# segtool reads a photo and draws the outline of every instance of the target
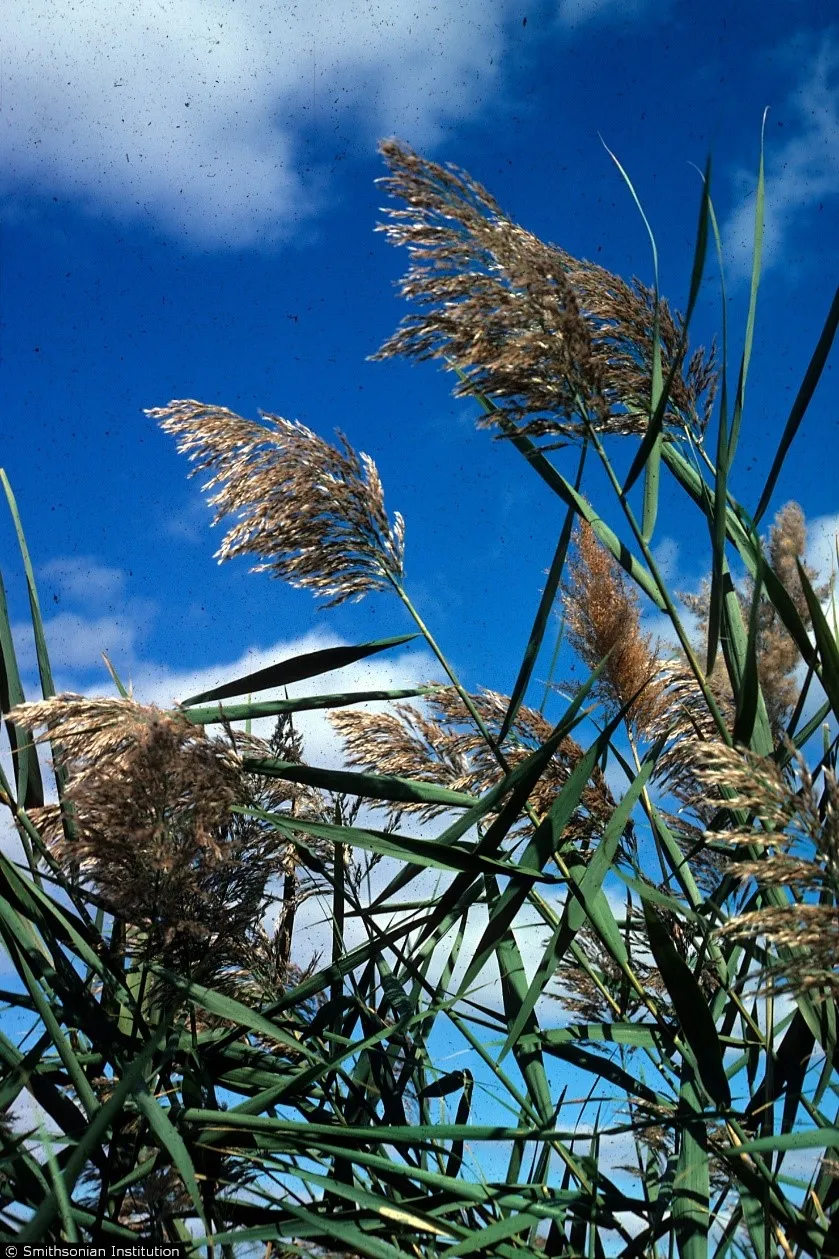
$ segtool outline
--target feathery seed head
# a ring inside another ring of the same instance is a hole
[[[641,634],[639,601],[612,555],[599,543],[587,522],[581,520],[575,531],[573,552],[564,586],[565,599],[563,608],[569,641],[584,663],[592,670],[608,657],[607,663],[596,690],[614,711],[634,700],[628,717],[637,729],[647,729],[661,703],[660,663],[653,648],[651,636]]]
[[[402,578],[404,554],[404,521],[398,512],[391,523],[385,511],[383,490],[375,463],[368,455],[357,453],[339,433],[340,448],[333,446],[303,425],[272,415],[263,415],[264,425],[243,418],[226,409],[185,400],[146,412],[177,440],[177,451],[188,455],[195,472],[210,471],[204,490],[217,490],[208,501],[216,510],[214,525],[229,516],[235,522],[225,535],[217,555],[220,562],[244,554],[262,558],[252,571],[268,571],[298,587],[310,589],[327,598],[327,606],[362,597],[368,591],[385,589]]]
[[[758,653],[758,672],[770,720],[777,731],[784,727],[800,693],[796,670],[801,660],[799,648],[787,630],[773,605],[764,599],[760,608]],[[803,562],[808,581],[816,585],[816,573],[804,561],[807,542],[806,521],[801,507],[796,502],[788,502],[776,515],[769,533],[767,550],[771,565],[790,597],[805,627],[811,626],[811,616],[799,575],[798,562]],[[826,589],[818,588],[819,595],[826,593]]]
[[[642,433],[651,398],[654,293],[636,280],[631,286],[602,268],[576,259],[516,225],[483,187],[453,165],[442,166],[422,158],[394,139],[379,145],[391,174],[380,182],[407,208],[385,210],[390,222],[380,227],[394,245],[407,245],[412,263],[401,285],[401,295],[423,309],[407,318],[374,357],[438,358],[454,364],[469,379],[455,389],[456,396],[466,396],[474,389],[499,402],[507,416],[529,435],[559,434],[572,439],[586,436],[590,426],[604,433]],[[700,437],[710,414],[715,384],[714,355],[699,351],[687,362],[682,319],[662,301],[659,305],[660,339],[664,374],[677,365],[665,418],[670,426],[690,425]],[[478,421],[488,428],[496,423],[491,414]]]
[[[800,687],[796,673],[802,658],[798,645],[788,632],[772,601],[763,595],[758,604],[757,663],[759,680],[770,723],[777,736],[781,734],[799,697]],[[811,616],[799,574],[798,562],[802,563],[806,576],[820,599],[826,596],[831,586],[817,584],[817,574],[804,560],[807,542],[806,522],[803,511],[797,503],[788,502],[776,515],[765,543],[766,554],[772,569],[785,588],[804,626],[811,627]],[[706,579],[698,592],[681,596],[684,603],[698,617],[698,629],[703,637],[707,636],[710,604],[710,584]],[[749,624],[754,592],[754,582],[747,579],[737,591],[744,623]]]
[[[249,901],[240,884],[234,892],[229,866],[232,807],[245,795],[244,776],[236,753],[178,714],[139,704],[132,699],[92,699],[68,693],[12,709],[11,719],[30,730],[46,728],[37,741],[52,740],[55,757],[69,777],[64,800],[73,833],[65,834],[61,809],[53,809],[33,820],[47,822],[48,838],[60,862],[92,884],[107,909],[135,926],[156,932],[166,948],[179,936],[185,943],[191,936],[209,954],[237,916],[233,906]]]
[[[704,819],[719,808],[719,797],[710,802],[704,783],[700,781],[701,753],[702,748],[723,746],[720,734],[695,675],[684,658],[659,661],[656,681],[657,699],[644,731],[647,740],[665,739],[664,749],[656,763],[654,778],[660,785],[673,793],[685,807]],[[721,713],[730,729],[734,722],[735,708],[727,672],[724,667],[718,666],[706,680]]]
[[[839,785],[830,770],[823,770],[823,788],[818,790],[802,756],[795,749],[790,768],[784,773],[772,758],[760,758],[747,749],[720,746],[703,750],[700,777],[713,792],[723,784],[731,796],[726,805],[743,811],[760,823],[713,832],[714,841],[730,843],[735,850],[748,846],[759,855],[738,862],[734,870],[742,882],[754,878],[762,888],[789,889],[794,896],[785,903],[764,903],[759,909],[733,916],[720,930],[722,934],[741,940],[763,939],[778,952],[767,962],[761,979],[764,990],[772,992],[791,991],[835,996],[839,991],[837,952],[839,945]]]
[[[427,702],[424,712],[409,704],[395,705],[392,713],[377,713],[346,709],[330,713],[330,721],[342,738],[347,761],[357,768],[430,782],[474,795],[481,795],[499,781],[503,774],[494,755],[471,721],[460,697],[453,688],[441,687]],[[580,804],[568,826],[568,833],[583,849],[607,822],[615,806],[600,769],[596,769],[585,787]],[[583,751],[571,737],[564,739],[530,795],[530,803],[538,817],[545,816]],[[551,732],[550,723],[537,711],[521,706],[504,748],[505,759],[512,769],[545,743]],[[487,689],[469,697],[491,735],[497,741],[509,704],[509,697]],[[380,805],[388,810],[394,823],[407,811],[429,818],[445,812],[447,806],[414,804]],[[518,832],[529,830],[530,823],[523,817]]]

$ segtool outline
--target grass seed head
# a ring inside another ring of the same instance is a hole
[[[196,967],[212,975],[230,964],[248,934],[261,919],[268,880],[275,870],[278,838],[234,814],[233,806],[249,801],[248,782],[234,748],[212,738],[182,715],[139,704],[133,699],[93,699],[67,694],[15,708],[10,717],[28,730],[46,729],[37,740],[51,739],[55,758],[68,777],[62,806],[32,820],[47,822],[53,852],[63,866],[93,888],[104,907],[135,929],[131,938],[151,943],[169,963],[188,961],[193,974]]]
[[[738,857],[747,846],[753,854],[731,868],[741,881],[756,880],[761,888],[785,892],[781,903],[765,901],[758,909],[734,915],[720,930],[719,934],[743,941],[764,940],[775,952],[766,958],[760,984],[766,992],[810,992],[817,996],[839,995],[839,973],[836,962],[839,941],[839,787],[832,771],[824,769],[822,787],[818,789],[801,754],[794,750],[789,767],[783,771],[773,759],[759,757],[747,749],[720,746],[704,748],[700,776],[720,807],[719,790],[726,788],[726,807],[744,812],[748,823],[713,832],[709,837],[730,845]]]
[[[575,531],[573,552],[564,586],[563,616],[570,643],[585,664],[592,670],[608,657],[597,691],[613,712],[632,702],[629,719],[636,729],[645,729],[654,718],[661,701],[660,663],[650,635],[641,633],[638,596],[628,583],[615,559],[597,540],[591,527],[583,520]]]
[[[402,579],[404,558],[404,520],[398,512],[391,523],[385,511],[383,490],[376,465],[368,455],[356,452],[341,434],[335,447],[306,427],[274,415],[264,415],[265,424],[247,420],[226,409],[186,400],[146,412],[176,439],[178,452],[188,455],[196,473],[206,471],[212,474],[203,489],[214,492],[209,501],[216,511],[214,525],[227,517],[233,520],[216,555],[220,562],[242,554],[261,558],[251,571],[268,571],[295,586],[309,589],[326,599],[326,607],[359,598],[370,591],[385,589]]]
[[[400,294],[421,309],[406,318],[373,358],[404,356],[421,360],[435,357],[455,366],[468,378],[454,390],[459,397],[475,390],[500,403],[507,418],[529,435],[558,434],[569,439],[585,437],[592,428],[607,434],[641,433],[646,426],[652,388],[655,294],[637,281],[629,285],[600,266],[580,261],[515,224],[482,186],[454,165],[441,166],[418,155],[392,138],[379,145],[391,174],[380,182],[405,208],[387,208],[388,222],[380,227],[394,245],[407,245],[412,263],[401,284]],[[682,318],[663,301],[659,303],[659,334],[663,372],[676,368],[665,415],[666,425],[683,429],[687,423],[700,438],[709,418],[715,387],[714,355],[698,351],[688,360]],[[499,420],[490,413],[478,423],[492,428]]]
[[[497,759],[473,723],[455,688],[441,686],[422,709],[406,704],[394,705],[391,713],[346,709],[331,713],[330,720],[341,737],[348,762],[358,769],[416,779],[479,796],[496,784],[503,775]],[[605,824],[616,805],[598,767],[593,773],[567,828],[567,837],[584,850]],[[538,817],[544,817],[582,754],[582,749],[570,736],[562,742],[531,793],[530,804]],[[504,746],[504,756],[511,770],[531,755],[550,737],[551,725],[538,711],[521,706]],[[469,697],[496,743],[509,705],[509,697],[487,689]],[[429,818],[445,813],[447,805],[383,804],[394,823],[406,812]],[[523,815],[516,833],[527,832],[532,825]]]

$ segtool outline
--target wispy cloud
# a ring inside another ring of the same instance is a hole
[[[115,6],[102,0],[80,0],[76,5],[19,5],[3,51],[4,126],[0,135],[0,191],[10,195],[38,193],[71,197],[92,212],[147,219],[200,245],[239,247],[282,237],[322,199],[328,170],[315,170],[302,142],[309,128],[321,127],[339,151],[352,143],[371,146],[378,135],[393,130],[427,146],[447,123],[473,115],[487,99],[498,77],[508,0],[458,0],[458,4],[418,5],[406,0],[375,0],[366,6],[335,0],[306,5],[264,5],[258,0],[188,0],[166,5],[150,0]],[[332,148],[323,159],[335,164]]]
[[[40,567],[39,576],[42,589],[50,591],[55,602],[60,602],[62,598],[97,606],[113,603],[123,597],[127,577],[121,569],[104,564],[94,556],[86,555],[65,557],[56,557]]]
[[[88,675],[95,672],[104,674],[102,652],[106,653],[117,665],[120,671],[138,658],[138,650],[153,614],[152,605],[134,601],[134,605],[123,614],[88,617],[77,612],[63,612],[45,621],[45,630],[53,669],[62,685],[67,674]],[[20,668],[24,672],[34,672],[36,656],[28,625],[14,626]]]
[[[433,5],[404,0],[319,0],[318,4],[266,5],[260,0],[179,0],[178,4],[146,0],[119,6],[103,0],[78,0],[75,4],[40,5],[23,0],[3,44],[4,125],[0,134],[0,199],[7,217],[32,213],[32,194],[71,199],[92,214],[146,222],[204,248],[244,247],[287,240],[326,200],[336,164],[354,152],[372,152],[378,136],[397,133],[421,148],[432,148],[452,124],[470,119],[500,100],[505,49],[512,24],[522,25],[516,0],[441,0]],[[559,29],[587,26],[600,19],[641,17],[653,7],[650,0],[551,0]],[[321,137],[317,158],[306,139]]]
[[[192,544],[206,543],[209,522],[207,504],[199,492],[195,492],[183,507],[167,515],[161,517],[158,528],[161,536],[174,539],[179,542]]]
[[[767,146],[763,259],[765,269],[779,265],[784,259],[786,247],[801,225],[801,219],[827,199],[839,196],[839,44],[835,36],[825,35],[814,49],[806,39],[796,42],[795,64],[807,66],[807,78],[797,86],[778,112],[788,138],[778,145],[776,141],[777,132],[772,128]],[[755,171],[741,171],[737,177],[741,188],[750,190],[730,217],[724,231],[731,268],[741,278],[751,271],[755,215]]]
[[[38,574],[46,638],[52,666],[60,687],[72,686],[93,673],[105,676],[101,654],[106,652],[120,670],[132,667],[140,660],[143,646],[157,612],[154,601],[131,595],[124,570],[103,563],[92,555],[55,557],[40,567]],[[27,621],[12,626],[20,670],[26,675],[36,671],[36,655],[31,623]]]
[[[653,553],[656,564],[663,577],[670,582],[674,581],[678,575],[681,556],[681,550],[678,540],[666,534],[655,546]]]

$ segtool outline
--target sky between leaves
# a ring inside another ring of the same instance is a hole
[[[102,649],[142,698],[166,703],[306,647],[396,634],[410,628],[399,605],[385,595],[319,614],[310,595],[211,558],[220,541],[185,462],[142,411],[189,396],[255,416],[259,407],[301,421],[327,437],[337,425],[380,466],[388,508],[407,518],[407,589],[469,685],[511,688],[561,521],[561,508],[510,449],[473,429],[474,406],[450,398],[453,381],[432,366],[366,362],[406,312],[392,287],[408,260],[373,232],[384,197],[376,139],[395,134],[429,157],[462,165],[526,228],[620,274],[653,278],[646,232],[604,144],[616,153],[638,190],[658,238],[663,292],[678,305],[686,301],[703,164],[713,154],[712,191],[724,233],[733,358],[739,357],[749,266],[761,116],[767,104],[767,224],[758,332],[733,492],[753,507],[833,293],[839,208],[839,29],[828,3],[695,6],[680,0],[445,0],[435,4],[168,0],[115,7],[97,0],[45,5],[19,0],[4,40],[0,140],[2,461],[15,489],[36,567],[59,686],[108,692]],[[823,567],[836,520],[837,370],[828,368],[776,497],[797,497],[820,526],[816,536]],[[656,543],[676,586],[696,586],[705,561],[683,502],[664,494]],[[350,682],[401,684],[436,671],[416,651],[357,670]],[[25,622],[24,592],[11,527],[0,525],[2,569],[16,621]],[[707,342],[719,327],[721,297],[711,257],[693,340]],[[314,726],[314,760],[326,747]],[[574,455],[558,454],[569,476]]]

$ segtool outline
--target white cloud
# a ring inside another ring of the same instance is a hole
[[[241,0],[234,6],[221,0],[140,0],[128,6],[90,0],[52,6],[24,0],[4,38],[4,126],[0,135],[0,190],[14,196],[33,192],[71,197],[94,213],[150,218],[172,234],[186,233],[195,243],[238,247],[284,237],[296,220],[315,209],[324,192],[327,168],[314,169],[302,146],[305,132],[316,125],[340,150],[356,143],[370,150],[379,135],[395,132],[418,144],[431,144],[447,122],[474,115],[496,85],[504,39],[504,15],[511,0],[470,0],[421,6],[402,0],[375,0],[363,6],[347,0],[324,0],[310,5],[265,5],[259,0]]]
[[[89,555],[54,558],[42,566],[39,573],[41,588],[53,591],[57,601],[67,599],[77,604],[100,607],[122,599],[126,580],[125,573],[120,569],[106,565]]]
[[[839,45],[826,35],[817,50],[805,49],[802,43],[796,63],[808,65],[809,76],[782,108],[783,120],[790,114],[789,139],[779,145],[774,142],[775,131],[767,129],[763,266],[767,269],[782,262],[788,235],[795,230],[799,217],[828,198],[839,196],[839,96],[836,89],[839,72]],[[741,171],[737,181],[749,192],[727,222],[724,234],[727,244],[726,256],[734,272],[742,277],[750,275],[754,232],[756,171]]]
[[[68,675],[77,674],[104,673],[102,658],[103,651],[114,662],[119,672],[132,666],[137,659],[142,641],[154,615],[155,606],[149,600],[131,599],[119,613],[91,616],[69,611],[45,619],[44,626],[52,667],[58,681],[59,689],[78,689]],[[21,673],[35,674],[36,666],[35,646],[30,624],[25,623],[12,626]]]
[[[674,538],[668,535],[661,538],[653,550],[653,556],[657,566],[663,577],[669,582],[673,582],[677,577],[679,572],[680,550],[679,542]]]
[[[139,701],[168,707],[189,697],[295,656],[344,645],[345,641],[330,631],[315,630],[295,639],[280,640],[267,647],[250,647],[233,660],[190,671],[179,671],[149,662],[139,662],[130,675],[134,694]],[[434,673],[434,663],[426,653],[418,650],[384,652],[338,670],[292,684],[281,690],[265,691],[253,696],[256,701],[283,697],[287,690],[289,697],[351,691],[409,688],[427,681]],[[304,737],[306,758],[310,764],[338,768],[342,763],[339,745],[328,719],[327,709],[296,714],[294,723]],[[269,734],[275,719],[254,722],[254,734]]]
[[[134,667],[140,657],[143,644],[157,612],[157,605],[150,600],[127,594],[127,575],[121,569],[107,565],[90,555],[56,557],[41,566],[38,573],[45,633],[53,670],[59,689],[85,689],[73,675],[103,674],[102,652],[107,653],[120,671]],[[37,664],[32,624],[28,620],[13,625],[13,632],[19,667],[23,674],[36,675]]]

